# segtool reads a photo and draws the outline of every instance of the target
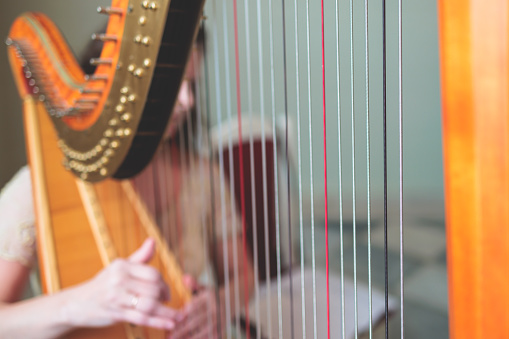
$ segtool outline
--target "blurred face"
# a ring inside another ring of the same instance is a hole
[[[197,48],[193,48],[178,95],[176,104],[171,116],[164,136],[166,140],[173,137],[177,131],[180,125],[184,122],[188,115],[192,110],[195,104],[195,99],[194,92],[192,87],[196,78],[201,60],[201,54]]]

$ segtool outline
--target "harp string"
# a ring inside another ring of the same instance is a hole
[[[323,158],[324,164],[324,186],[325,220],[325,237],[326,271],[326,284],[327,306],[327,334],[329,339],[330,339],[330,314],[329,271],[329,239],[328,216],[328,196],[327,187],[328,189],[327,180],[327,149],[326,126],[326,90],[325,67],[325,53],[324,8],[324,1],[322,0],[321,5],[321,18],[322,60],[322,87],[323,121],[323,140],[324,154]]]
[[[288,93],[287,74],[286,31],[286,20],[285,1],[281,0],[282,8],[282,36],[283,58],[283,75],[284,97],[285,131],[285,152],[286,168],[287,202],[288,245],[289,253],[289,264],[288,269],[290,301],[290,330],[291,338],[294,339],[294,311],[293,288],[293,274],[292,276],[293,264],[292,237],[292,229],[290,189],[290,165],[288,149],[288,131],[289,127],[288,120]]]
[[[366,175],[367,203],[367,224],[368,268],[368,298],[369,320],[369,338],[371,339],[373,335],[372,313],[372,281],[371,258],[371,199],[370,176],[371,171],[370,168],[370,117],[369,94],[369,37],[369,13],[368,0],[365,0],[365,16],[365,63],[365,93],[366,115],[366,169],[367,177]]]
[[[175,214],[178,216],[177,221],[177,226],[180,231],[180,237],[178,240],[179,245],[186,241],[186,237],[188,236],[186,228],[192,225],[185,225],[184,221],[187,215],[186,206],[178,197],[181,196],[181,192],[185,190],[190,193],[189,180],[189,170],[188,168],[186,151],[184,147],[185,140],[185,136],[183,132],[183,127],[181,122],[178,127],[178,134],[179,142],[178,149],[179,147],[178,160],[179,164],[178,169],[179,188],[178,192],[179,196],[176,196],[177,208],[179,211]],[[183,256],[180,261],[184,262],[185,258]]]
[[[218,125],[218,145],[219,167],[220,182],[224,184],[225,180],[224,176],[225,174],[223,143],[222,133],[221,112],[221,104],[219,54],[219,41],[217,29],[217,22],[212,23],[213,35],[214,63],[215,75],[214,73],[215,83],[216,105],[216,110]],[[232,314],[230,296],[230,277],[228,273],[229,271],[229,251],[228,246],[223,246],[223,261],[225,269],[224,272],[225,288],[227,292],[225,295],[225,311],[226,323],[232,318]],[[223,184],[219,187],[220,191],[220,202],[222,218],[222,231],[223,243],[227,244],[226,215],[225,185]],[[231,332],[227,329],[225,329],[226,334],[228,339],[232,339]],[[214,14],[214,18],[217,18],[215,5],[213,8]],[[210,118],[207,120],[210,122]]]
[[[340,232],[340,266],[341,294],[341,330],[342,338],[346,338],[345,319],[345,295],[344,254],[344,236],[343,213],[343,188],[342,184],[343,168],[342,164],[341,129],[341,99],[340,66],[340,38],[339,15],[340,15],[339,8],[339,0],[336,0],[336,11],[335,15],[336,19],[336,72],[337,94],[338,122],[338,168],[339,210]]]
[[[255,169],[254,165],[255,161],[254,155],[253,116],[252,80],[251,46],[250,31],[250,21],[248,0],[244,0],[244,7],[245,35],[246,44],[247,78],[247,87],[248,109],[250,119],[249,130],[250,162],[251,205],[252,227],[253,240],[252,238],[253,254],[254,282],[255,314],[257,319],[256,326],[256,333],[257,339],[261,338],[260,306],[259,285],[258,260],[258,237],[257,216],[258,212],[256,206],[256,192]],[[248,305],[247,299],[245,304]]]
[[[277,163],[278,157],[276,137],[277,136],[276,129],[276,110],[275,105],[276,101],[275,96],[275,70],[274,63],[275,59],[274,42],[273,5],[271,0],[269,3],[269,31],[270,49],[271,87],[272,125],[274,142],[273,143],[274,178],[275,213],[276,233],[277,280],[278,306],[279,339],[283,338],[282,304],[281,273],[281,250],[280,227],[279,202],[279,194],[278,165]]]
[[[227,119],[229,128],[233,127],[232,120],[232,109],[231,105],[232,99],[231,100],[232,90],[229,65],[230,67],[230,53],[227,24],[228,18],[226,4],[223,0],[222,13],[223,11],[223,37],[224,41],[223,45],[224,49],[224,59],[226,90]],[[239,283],[238,260],[238,250],[237,242],[233,241],[233,246],[234,284],[235,321],[236,336],[240,338],[240,298]],[[235,202],[233,197],[235,197],[234,186],[234,172],[233,149],[233,144],[232,133],[228,133],[228,147],[230,175],[229,174],[230,186],[230,207],[232,215],[235,215]]]
[[[197,135],[194,139],[196,143],[196,153],[200,156],[207,146],[204,142],[203,121],[203,116],[204,112],[208,112],[208,108],[202,108],[202,94],[199,81],[194,81],[194,85],[196,112],[196,120]],[[207,174],[204,167],[204,160],[199,157],[199,174],[202,191],[203,196],[207,196],[204,179]],[[208,225],[205,215],[202,213],[202,222],[203,248],[208,249],[209,239]],[[203,74],[202,70],[206,71],[204,67],[195,52],[192,56],[193,65],[199,69],[199,75]],[[208,328],[213,328],[213,322],[211,310],[208,308],[207,315]],[[209,276],[210,272],[206,269],[205,276],[206,281],[210,282],[215,281],[214,276]],[[215,306],[216,308],[216,315],[220,315],[220,307],[219,300],[217,297]],[[211,194],[210,204],[211,212],[215,207],[213,201],[213,195]],[[204,53],[205,46],[196,46],[197,49],[202,48],[198,53]],[[210,251],[204,251],[204,262],[206,261]],[[215,287],[217,296],[219,293],[218,289],[219,287],[216,282]],[[208,152],[208,158],[213,160],[213,155]],[[201,29],[203,30],[204,24],[202,20]],[[202,54],[201,57],[205,58],[206,56]],[[206,44],[204,39],[202,45]],[[220,182],[221,187],[224,182]],[[212,232],[213,236],[215,236],[215,232]],[[220,316],[219,318],[218,322],[221,322]],[[211,305],[206,306],[211,308]],[[211,220],[211,222],[216,222]]]
[[[353,0],[350,0],[350,80],[351,102],[351,133],[352,169],[352,204],[353,240],[353,261],[354,307],[354,322],[355,338],[358,337],[358,302],[357,297],[358,293],[357,284],[357,236],[356,213],[356,177],[355,154],[355,94],[354,63],[354,16]]]
[[[403,59],[402,48],[402,38],[403,34],[402,27],[402,0],[398,0],[398,68],[399,86],[398,90],[399,102],[399,185],[399,209],[400,243],[400,315],[401,313],[400,323],[401,339],[404,339],[404,251],[403,206],[403,86],[403,67],[402,63]]]
[[[170,192],[173,192],[173,178],[171,162],[171,157],[169,153],[171,151],[169,146],[167,142],[163,142],[161,149],[162,156],[158,161],[163,163],[159,167],[166,168],[167,166],[167,171],[162,173],[160,169],[158,177],[160,178],[161,184],[164,188],[161,192],[162,205],[167,207],[166,208],[167,213],[161,213],[160,221],[164,238],[168,240],[177,238],[174,234],[177,232],[175,225],[176,223],[171,220],[172,216],[175,218],[175,216],[172,212],[172,202]]]
[[[272,333],[272,322],[270,302],[271,300],[270,271],[269,239],[268,201],[267,159],[265,125],[265,109],[264,80],[263,44],[262,41],[261,4],[261,0],[257,0],[257,41],[259,65],[259,73],[260,111],[261,126],[262,156],[263,195],[264,238],[265,244],[265,263],[266,273],[265,271],[266,295],[267,329],[268,333]],[[258,322],[261,322],[260,317]]]
[[[190,173],[193,175],[188,175],[188,185],[191,186],[196,179],[200,180],[201,196],[210,200],[210,212],[213,208],[213,195],[206,196],[205,185],[204,181],[205,173],[203,166],[203,159],[199,156],[195,156],[196,154],[200,155],[201,145],[198,144],[201,140],[200,130],[194,135],[195,117],[200,122],[196,121],[196,128],[200,128],[201,120],[200,100],[193,93],[190,82],[194,82],[195,86],[194,93],[198,93],[198,88],[196,79],[184,79],[184,86],[182,90],[186,91],[188,97],[192,104],[186,107],[187,127],[188,158]],[[209,245],[207,228],[205,214],[201,212],[201,228],[203,244],[202,243],[203,253],[203,263],[207,263]],[[191,54],[191,67],[196,68],[192,71],[196,78],[199,71],[198,62],[196,52]],[[212,322],[210,305],[206,304],[207,321],[210,329]],[[208,282],[208,267],[205,265],[204,279]],[[218,304],[220,300],[216,299],[216,309],[220,309]],[[213,284],[217,295],[218,284]],[[196,162],[198,162],[199,172],[196,171]],[[199,47],[195,45],[195,51]],[[196,116],[192,113],[196,111]],[[215,233],[211,236],[215,237]],[[200,208],[203,205],[199,204]],[[195,105],[197,107],[190,107]]]
[[[204,37],[203,51],[204,57],[203,62],[204,66],[205,98],[208,148],[209,152],[209,170],[211,197],[215,197],[215,192],[212,169],[212,165],[215,159],[213,149],[211,137],[211,115],[210,96],[211,90],[209,82],[209,75],[208,54],[206,32],[203,21],[202,26]],[[222,324],[228,324],[231,319],[231,313],[229,271],[228,247],[223,245],[223,255],[225,286],[225,318],[223,323],[221,308],[219,307],[220,303],[219,291],[216,287],[216,313],[218,318],[217,325],[217,334],[219,338],[223,335]],[[224,165],[222,147],[222,139],[219,138],[220,145],[219,149],[220,185],[220,192],[221,200],[220,204],[222,219],[222,232],[223,242],[227,242],[226,221],[226,213],[224,185]],[[218,108],[217,113],[220,117],[219,72],[218,43],[218,39],[216,17],[216,9],[213,5],[214,22],[213,27],[214,67],[216,74],[215,79]],[[212,209],[212,232],[215,236],[217,227],[215,214],[217,210],[215,206],[215,199],[211,199]],[[214,239],[213,243],[214,259],[218,264],[217,251]],[[225,327],[224,331],[229,339],[232,337],[229,328]]]
[[[314,190],[313,167],[313,152],[312,129],[312,109],[311,70],[311,58],[310,53],[311,49],[310,44],[310,11],[309,0],[306,3],[306,25],[307,59],[307,71],[308,89],[307,87],[308,95],[308,115],[309,137],[310,170],[310,196],[311,218],[311,231],[312,253],[312,265],[313,297],[313,327],[314,339],[317,339],[317,309],[316,286],[316,261],[315,238],[314,206]]]
[[[388,306],[388,238],[388,214],[387,203],[388,205],[387,196],[388,192],[387,181],[387,73],[387,67],[386,32],[386,1],[382,0],[382,50],[383,55],[382,59],[383,79],[383,103],[382,107],[383,111],[383,119],[382,123],[383,135],[383,159],[384,195],[384,268],[385,272],[384,274],[385,280],[384,284],[385,286],[384,290],[385,294],[385,338],[388,339],[389,334],[388,313],[389,313]]]
[[[301,286],[301,305],[302,331],[303,339],[306,337],[306,314],[305,283],[305,266],[304,237],[303,214],[303,203],[302,180],[302,161],[301,138],[301,128],[300,97],[300,84],[299,61],[299,48],[298,19],[298,5],[297,0],[294,1],[294,21],[295,25],[294,29],[295,35],[295,47],[296,55],[295,59],[296,69],[296,108],[297,120],[298,168],[298,190],[299,212],[299,225],[300,247],[300,264]],[[288,129],[288,121],[287,123],[287,131]],[[291,228],[291,223],[288,224]]]
[[[235,53],[236,79],[237,114],[238,123],[239,153],[240,190],[242,226],[243,267],[244,279],[244,295],[245,311],[246,333],[247,339],[250,339],[249,320],[249,291],[247,277],[247,245],[246,222],[245,194],[243,149],[242,126],[241,90],[240,87],[240,72],[238,28],[238,18],[237,1],[233,0],[234,37],[235,43],[234,47]]]

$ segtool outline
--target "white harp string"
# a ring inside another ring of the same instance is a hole
[[[273,15],[272,0],[269,0],[269,28],[271,71],[271,90],[272,96],[271,100],[272,108],[272,120],[273,136],[274,140],[273,145],[273,157],[274,165],[275,213],[276,233],[277,279],[278,307],[279,339],[283,339],[282,303],[281,276],[281,250],[280,227],[279,202],[279,192],[278,167],[277,163],[278,159],[277,144],[276,118],[276,110],[275,106],[276,102],[275,93],[275,70],[274,61],[275,61],[273,21]]]
[[[358,323],[357,280],[357,248],[356,201],[356,192],[355,159],[355,108],[354,73],[354,41],[353,0],[350,0],[350,80],[351,102],[351,111],[352,157],[352,202],[353,242],[353,265],[354,273],[353,271],[354,287],[354,324],[355,338],[358,338]]]
[[[222,132],[221,113],[221,104],[219,54],[218,48],[219,42],[217,29],[218,27],[217,19],[212,25],[213,33],[213,39],[215,80],[216,110],[218,125],[218,145],[217,150],[219,157],[220,192],[221,220],[223,246],[224,279],[225,283],[225,323],[227,324],[232,319],[230,287],[229,264],[229,250],[226,244],[228,243],[227,234],[226,216],[225,185],[224,186],[225,180],[224,176],[225,174],[224,157]],[[224,330],[228,339],[232,339],[231,332],[227,327]],[[217,18],[216,11],[215,5],[213,6],[214,18]]]
[[[313,300],[313,327],[314,339],[317,339],[317,309],[316,286],[316,266],[315,243],[315,233],[314,210],[314,191],[313,168],[313,153],[312,130],[312,104],[311,81],[311,58],[310,53],[311,49],[310,44],[310,11],[309,0],[306,0],[306,26],[307,48],[307,66],[308,96],[309,142],[310,164],[310,196],[311,218],[311,230],[312,252],[312,276],[313,286],[312,290]]]
[[[231,84],[230,71],[229,45],[227,21],[228,17],[227,13],[226,2],[224,1],[222,6],[223,14],[223,25],[224,47],[224,60],[226,83],[226,91],[227,119],[229,128],[233,127],[231,102],[232,88]],[[236,334],[239,339],[241,335],[240,318],[240,303],[239,280],[238,261],[239,253],[237,243],[237,241],[233,241],[232,247],[233,253],[234,277],[234,291],[235,313],[235,324]],[[233,149],[233,144],[232,133],[228,133],[229,164],[230,172],[229,178],[230,180],[230,207],[232,215],[236,215],[235,196],[234,168]],[[235,218],[233,222],[235,223],[234,229],[237,229],[238,225],[235,224],[239,221]]]
[[[366,175],[367,193],[367,224],[368,258],[368,298],[369,320],[369,338],[372,339],[373,334],[372,313],[373,315],[372,304],[372,287],[371,250],[371,197],[370,176],[371,172],[370,167],[370,117],[369,78],[370,80],[369,71],[369,11],[368,0],[365,0],[365,79],[365,91],[366,113],[366,169],[367,177]]]
[[[272,322],[270,302],[271,301],[270,274],[269,234],[268,205],[268,193],[267,170],[267,155],[266,146],[265,123],[265,108],[264,83],[263,42],[262,44],[261,0],[257,0],[257,38],[259,66],[260,116],[261,120],[262,146],[262,157],[263,193],[264,231],[265,250],[266,282],[266,301],[267,323],[267,332],[272,334]],[[273,135],[273,142],[275,142],[274,137]]]
[[[398,0],[398,56],[399,96],[399,185],[399,206],[400,246],[400,315],[401,313],[400,323],[401,339],[404,339],[404,239],[403,216],[403,64],[402,66],[403,58],[403,43],[402,18],[403,20],[402,11],[402,0]]]
[[[300,110],[300,82],[299,63],[298,14],[298,2],[295,0],[294,4],[295,16],[295,40],[296,60],[295,58],[296,66],[296,103],[297,125],[298,173],[299,208],[299,224],[300,246],[300,264],[301,286],[301,306],[302,328],[302,333],[303,339],[306,339],[306,315],[305,282],[305,266],[304,237],[303,214],[302,164],[301,135],[301,124],[300,119],[301,115]]]
[[[250,161],[251,197],[252,224],[253,244],[253,260],[254,276],[255,312],[257,321],[256,326],[257,339],[261,338],[260,306],[259,287],[258,256],[257,212],[256,205],[256,193],[254,148],[253,131],[253,110],[252,87],[252,75],[251,70],[252,66],[251,59],[250,22],[248,0],[244,0],[245,36],[246,41],[247,75],[248,110],[250,119],[249,130]],[[240,147],[242,147],[242,141],[239,141]]]
[[[208,107],[202,110],[202,102],[203,98],[201,96],[200,83],[197,76],[194,80],[194,100],[196,107],[196,136],[191,139],[195,141],[195,154],[198,154],[198,161],[200,182],[200,186],[202,189],[202,195],[207,198],[204,179],[207,174],[204,167],[204,159],[201,158],[202,151],[205,149],[203,129],[203,112],[208,111]],[[204,251],[204,262],[207,263],[209,244],[210,244],[209,235],[216,236],[216,232],[213,230],[209,233],[206,215],[202,213],[202,218],[203,248],[207,250]],[[198,60],[198,57],[196,53],[192,53],[192,66],[197,68],[193,70],[194,74],[201,74],[205,71],[204,69],[202,60]],[[212,313],[210,309],[211,305],[207,304],[207,318],[208,328],[212,328],[213,324]],[[216,210],[215,205],[212,201],[213,197],[211,189],[208,198],[211,199],[210,204],[211,211],[215,210],[210,216],[211,218],[210,223],[216,222],[211,219],[215,217]],[[213,277],[210,276],[209,268],[207,266],[205,273],[205,280],[209,283],[213,281]],[[214,159],[213,154],[208,154],[209,159]],[[224,186],[224,181],[220,181],[220,186]],[[196,48],[202,48],[202,46],[196,46]],[[219,259],[214,257],[213,256],[212,260]],[[225,300],[228,294],[225,292]],[[204,38],[202,44],[206,43]],[[200,26],[203,28],[203,21]],[[214,250],[217,254],[217,249],[213,249]],[[213,182],[209,184],[213,186]],[[204,56],[199,57],[204,58]]]
[[[342,179],[343,173],[342,158],[341,135],[341,99],[340,66],[340,38],[339,15],[340,15],[339,8],[339,0],[336,0],[336,66],[337,98],[338,120],[338,167],[339,201],[340,234],[340,269],[341,291],[341,330],[342,338],[346,338],[345,321],[345,286],[344,263],[345,259],[344,252],[344,235],[343,212],[343,192]]]

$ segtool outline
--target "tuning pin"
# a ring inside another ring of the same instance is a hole
[[[85,80],[88,81],[106,81],[108,80],[108,76],[106,75],[85,75]]]
[[[82,94],[101,94],[104,92],[100,89],[81,89],[80,92]]]
[[[75,101],[75,104],[97,104],[98,102],[98,100],[96,99],[80,98]]]
[[[104,41],[102,42],[110,41],[114,41],[114,42],[118,41],[118,37],[114,35],[101,34],[97,34],[93,33],[91,39],[97,41]]]
[[[99,58],[94,58],[90,59],[90,64],[94,66],[101,65],[111,65],[113,61],[111,60],[113,59]]]
[[[124,12],[122,9],[109,7],[104,7],[100,6],[97,8],[97,12],[101,14],[114,15],[112,14],[120,15],[124,13]]]

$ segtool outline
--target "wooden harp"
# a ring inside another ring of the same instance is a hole
[[[150,160],[156,150],[175,102],[193,42],[202,14],[203,1],[120,1],[113,1],[110,7],[98,8],[99,12],[109,16],[106,33],[94,37],[105,42],[100,57],[90,61],[98,67],[93,75],[85,75],[54,24],[41,13],[27,13],[17,19],[12,26],[7,42],[11,66],[23,103],[28,156],[32,174],[37,222],[38,244],[43,287],[48,294],[89,279],[103,267],[119,256],[125,256],[139,246],[141,241],[149,235],[157,242],[157,256],[151,263],[160,270],[170,287],[172,295],[171,306],[179,309],[190,299],[190,293],[182,282],[182,273],[146,206],[139,198],[131,182],[118,180],[138,174]],[[144,338],[148,337],[163,338],[165,333],[124,324],[100,330],[73,331],[72,337],[109,338]],[[117,217],[121,210],[125,218]]]
[[[508,300],[507,245],[506,231],[508,203],[507,170],[507,3],[503,1],[471,1],[467,4],[460,1],[438,1],[440,28],[441,67],[444,103],[444,148],[447,203],[447,228],[451,336],[457,338],[506,337],[508,333],[505,306]],[[222,88],[232,92],[229,104],[234,105],[235,83],[251,84],[244,69],[235,60],[234,46],[237,42],[231,27],[239,26],[233,16],[243,14],[230,3],[209,0],[211,6],[206,14],[210,15],[208,61],[209,87],[207,96],[214,97],[206,108],[210,111],[213,104],[227,111],[226,104],[217,104],[225,98],[215,92]],[[272,13],[258,1],[243,7],[247,14],[241,24],[248,22],[256,26],[257,19]],[[251,46],[263,47],[263,57],[271,53],[268,31],[252,32]],[[14,58],[15,70],[22,95],[29,93],[21,60]],[[300,309],[294,308],[291,314],[274,313],[272,327],[277,328],[281,323],[300,317]],[[256,74],[251,77],[265,76],[262,86],[271,87],[270,72]],[[266,106],[276,96],[274,87],[265,93]],[[313,329],[312,313],[303,312],[309,329]],[[26,104],[28,108],[38,105],[40,111],[46,108],[30,98]],[[225,51],[221,56],[230,55],[230,65],[226,65],[216,49]],[[258,215],[258,227],[264,227],[263,209]],[[283,223],[277,233],[280,237],[287,230]],[[487,309],[495,309],[496,317],[488,316]],[[242,71],[241,76],[235,79],[235,66]],[[242,157],[248,158],[251,152],[247,146]],[[235,186],[239,200],[242,195],[240,186]],[[261,49],[251,48],[251,54],[259,53]],[[239,162],[233,167],[240,175]],[[279,209],[280,217],[286,213],[286,209]],[[236,133],[242,130],[241,118]],[[248,188],[250,180],[247,176],[244,181]],[[10,50],[14,57],[16,52],[14,45]],[[251,214],[244,220],[250,225]],[[269,220],[276,217],[272,209]],[[80,219],[85,220],[85,214],[82,210]],[[128,8],[115,4],[113,8]],[[401,336],[405,336],[402,321]],[[271,2],[272,10],[276,8],[276,3]],[[227,81],[231,82],[231,88],[225,85]],[[101,266],[97,263],[91,272]],[[271,191],[272,198],[279,195]],[[53,145],[54,152],[58,154],[58,149]],[[229,157],[230,150],[222,155]],[[262,185],[257,177],[255,184]],[[77,110],[90,108],[85,105]],[[238,148],[234,154],[241,155]],[[244,139],[239,135],[238,143]],[[223,163],[229,165],[226,157]],[[291,332],[284,332],[286,338]],[[231,72],[227,77],[226,68]],[[30,130],[29,135],[37,135]],[[54,158],[55,164],[61,160]],[[87,244],[94,243],[90,238]],[[305,56],[301,54],[301,63]]]

